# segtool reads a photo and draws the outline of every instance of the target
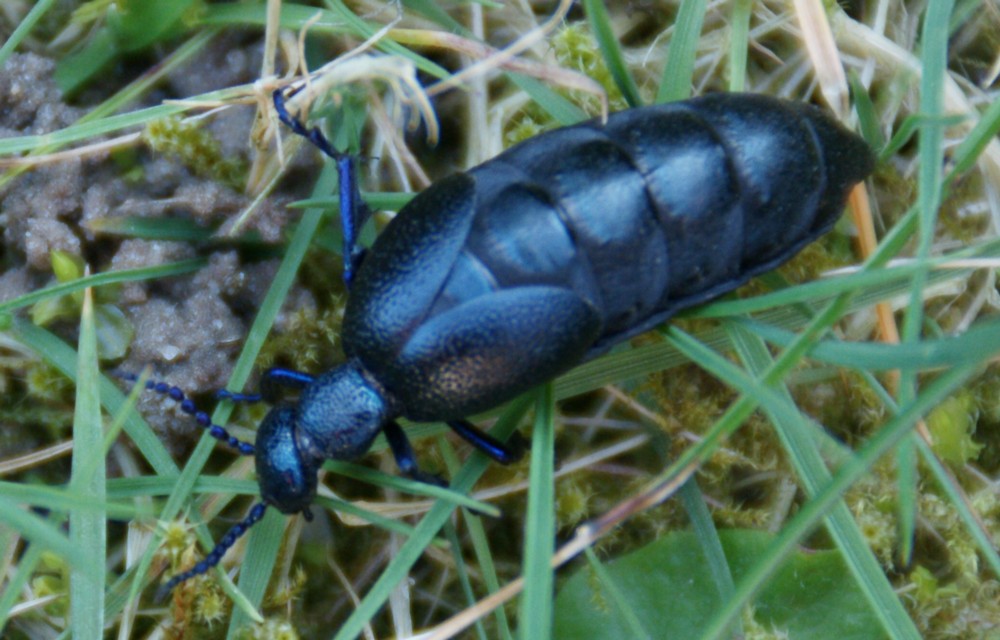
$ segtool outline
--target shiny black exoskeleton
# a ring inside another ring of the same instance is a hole
[[[307,512],[316,492],[318,470],[326,459],[352,460],[365,453],[378,433],[384,432],[402,471],[421,480],[435,481],[417,470],[412,451],[396,418],[444,422],[495,460],[510,462],[520,454],[477,429],[462,418],[492,408],[662,322],[680,310],[712,299],[779,265],[831,228],[841,213],[849,189],[873,170],[873,156],[864,142],[816,107],[757,95],[723,94],[614,113],[606,123],[592,121],[539,135],[466,172],[457,173],[431,186],[402,209],[365,255],[354,240],[368,213],[358,195],[352,159],[333,150],[317,130],[308,130],[285,112],[281,92],[274,99],[283,121],[337,160],[340,171],[347,279],[351,287],[343,327],[344,364],[317,377],[278,368],[264,375],[263,398],[277,403],[259,428],[255,454],[262,499],[285,513]],[[297,401],[282,401],[282,387],[298,391]],[[207,561],[167,585],[208,569]],[[262,396],[224,395],[235,400],[259,400]]]

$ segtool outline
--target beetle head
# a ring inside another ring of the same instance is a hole
[[[287,514],[300,512],[308,513],[308,507],[315,497],[318,479],[317,474],[320,460],[301,452],[295,437],[295,410],[292,405],[282,404],[272,408],[258,429],[255,455],[257,475],[262,499]]]
[[[307,508],[315,497],[318,481],[317,472],[325,459],[351,460],[365,454],[386,420],[391,419],[383,390],[364,370],[359,361],[353,360],[314,379],[303,389],[297,402],[278,404],[268,414],[259,427],[255,445],[257,476],[263,500],[287,514],[302,512],[308,516]]]

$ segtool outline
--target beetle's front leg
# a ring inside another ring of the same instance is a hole
[[[295,133],[307,139],[322,152],[336,162],[338,174],[340,208],[343,242],[344,280],[349,289],[354,277],[363,259],[365,251],[358,243],[359,232],[372,213],[360,195],[354,158],[351,154],[337,151],[317,127],[308,128],[297,118],[290,115],[285,106],[285,96],[282,89],[277,89],[273,94],[275,109],[279,119]]]
[[[415,480],[437,486],[448,487],[447,482],[437,475],[427,473],[419,470],[413,449],[401,426],[396,421],[388,421],[383,428],[397,465],[401,472]]]
[[[273,404],[282,398],[282,389],[302,390],[313,381],[314,377],[309,374],[291,369],[279,368],[270,368],[263,374],[260,383],[260,393],[254,394],[245,394],[233,392],[223,389],[217,391],[215,396],[219,399],[227,399],[233,402],[251,403],[265,401]]]
[[[340,214],[343,238],[342,249],[344,264],[344,279],[346,286],[350,287],[364,257],[365,250],[358,242],[361,228],[372,213],[365,202],[361,199],[354,158],[347,154],[341,154],[335,158],[337,163],[340,204]]]

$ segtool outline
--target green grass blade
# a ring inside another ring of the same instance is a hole
[[[386,36],[376,43],[376,47],[388,53],[398,55],[411,61],[420,70],[439,79],[449,78],[451,74],[447,70],[428,59],[419,55]],[[332,13],[356,35],[360,38],[367,39],[374,35],[382,26],[370,24],[350,10],[341,0],[324,0],[324,4],[329,7]],[[285,5],[282,10],[283,14],[285,7],[290,5]],[[314,13],[316,9],[311,9]]]
[[[23,589],[33,575],[45,549],[42,545],[32,544],[27,549],[21,558],[19,558],[14,573],[8,576],[4,589],[0,591],[0,635],[4,631],[10,618],[11,611],[21,594]],[[9,513],[9,509],[17,509],[17,505],[5,504],[1,493],[0,495],[0,508],[4,509],[4,514]]]
[[[494,506],[474,499],[469,496],[444,487],[440,487],[403,477],[390,475],[361,465],[336,461],[332,461],[323,466],[343,475],[367,483],[409,493],[426,496],[451,502],[458,506],[473,509],[487,516],[496,517],[500,516],[500,510]]]
[[[412,192],[363,192],[360,193],[362,200],[374,210],[398,211],[417,195]],[[306,208],[313,207],[335,211],[339,211],[340,201],[339,195],[332,195],[300,200],[290,203],[288,208]]]
[[[180,104],[164,104],[104,118],[96,121],[72,125],[63,129],[46,134],[22,136],[0,140],[0,156],[11,155],[26,151],[31,151],[41,148],[58,148],[74,142],[88,140],[101,135],[113,133],[132,127],[141,126],[152,120],[182,113],[188,108]]]
[[[939,486],[956,510],[958,515],[965,525],[973,540],[995,576],[1000,576],[1000,556],[988,532],[984,530],[983,522],[979,515],[974,513],[955,477],[944,465],[925,440],[915,433],[912,438],[922,459],[936,479]],[[894,415],[899,414],[899,408],[896,402],[873,375],[863,374],[870,387],[874,390],[890,412]],[[982,343],[980,352],[994,353],[1000,350],[1000,343],[994,342]],[[982,356],[978,355],[956,364],[967,364]]]
[[[76,383],[76,352],[56,336],[24,319],[15,316],[12,334],[21,344],[31,349],[43,359]],[[125,423],[125,431],[150,465],[161,475],[174,476],[180,471],[167,452],[163,444],[142,418],[134,414]],[[119,411],[125,402],[125,397],[110,379],[102,376],[100,384],[100,396],[108,413],[115,414]]]
[[[780,563],[822,519],[845,491],[864,476],[878,460],[910,433],[916,421],[968,380],[982,366],[980,361],[949,370],[930,383],[913,402],[902,410],[899,415],[879,430],[852,460],[842,466],[828,483],[787,522],[776,540],[738,584],[735,597],[728,601],[703,634],[702,638],[726,638],[726,630],[750,601],[754,593]]]
[[[145,73],[110,97],[91,109],[79,120],[78,124],[92,121],[118,112],[131,104],[139,102],[143,96],[161,84],[171,73],[175,72],[194,57],[202,53],[203,49],[209,45],[220,31],[216,29],[205,29],[196,34],[178,47],[164,59],[158,62],[151,73]]]
[[[849,367],[861,371],[888,371],[905,368],[919,370],[958,365],[979,357],[985,345],[995,345],[1000,341],[1000,320],[987,320],[974,325],[963,334],[927,340],[909,344],[863,343],[844,341],[832,338],[820,341],[811,346],[808,352],[810,358],[832,364]],[[797,336],[793,332],[750,320],[736,319],[737,323],[771,343],[780,346],[791,344]]]
[[[107,65],[120,53],[114,36],[109,28],[105,27],[96,31],[92,36],[86,40],[82,49],[60,60],[53,77],[62,93],[66,95],[72,95],[86,83],[99,71]]]
[[[359,507],[348,501],[322,497],[316,499],[315,504],[335,512],[347,514],[359,518],[387,531],[403,535],[408,537],[413,535],[414,530],[412,526],[393,518],[383,516],[376,512]]]
[[[1000,131],[1000,101],[993,101],[988,106],[973,129],[955,150],[953,159],[955,164],[949,176],[949,180],[970,170],[986,148],[988,144],[994,140]]]
[[[170,495],[174,488],[176,482],[174,478],[162,476],[141,476],[109,479],[107,485],[107,494],[110,499],[124,499],[137,497],[162,496]],[[200,494],[207,494],[226,493],[240,495],[257,495],[258,487],[256,481],[217,476],[199,476],[192,492]]]
[[[624,60],[617,38],[615,37],[608,12],[601,0],[584,0],[583,5],[592,31],[598,44],[605,62],[618,88],[630,107],[637,107],[642,106],[643,102],[636,84]]]
[[[536,79],[521,74],[510,72],[506,76],[526,93],[557,122],[563,126],[571,125],[587,119],[588,115],[576,105]]]
[[[82,277],[72,281],[52,285],[5,301],[0,304],[0,313],[8,313],[31,305],[41,300],[68,294],[87,288],[125,282],[133,282],[168,277],[196,271],[208,264],[206,259],[199,258],[173,263],[162,264],[157,266],[105,272]]]
[[[734,592],[734,581],[723,548],[719,534],[707,505],[696,480],[693,476],[680,489],[680,498],[691,521],[693,530],[698,540],[713,578],[717,586],[722,600],[728,599]]]
[[[0,496],[19,504],[55,511],[69,512],[75,508],[92,513],[102,513],[107,517],[126,519],[137,517],[140,513],[136,506],[107,501],[102,497],[85,497],[69,488],[27,484],[19,482],[0,482]]]
[[[550,562],[554,549],[555,524],[554,489],[554,397],[552,384],[546,384],[538,393],[534,430],[532,440],[523,568],[524,586],[519,610],[518,635],[522,640],[544,640],[552,636],[554,572]]]
[[[667,60],[656,98],[657,103],[687,99],[691,95],[694,64],[697,53],[697,49],[706,10],[706,0],[682,0],[669,45]]]
[[[453,18],[442,8],[441,4],[432,0],[402,0],[402,5],[423,15],[447,30],[456,33],[463,33],[468,30],[463,25]]]
[[[858,115],[859,129],[863,137],[872,149],[882,149],[886,143],[878,118],[878,113],[868,92],[855,73],[851,73],[848,78],[855,109]]]
[[[437,501],[416,527],[413,535],[400,547],[395,556],[366,594],[359,605],[333,637],[337,640],[352,640],[364,632],[365,627],[381,609],[400,580],[404,579],[455,509],[453,504]],[[486,456],[476,451],[452,480],[451,486],[458,492],[468,492],[491,462]],[[511,434],[531,403],[531,397],[522,397],[509,404],[490,434],[503,441]]]
[[[651,633],[645,629],[641,621],[628,600],[615,580],[604,567],[590,546],[583,551],[588,564],[613,604],[615,610],[629,629],[631,638],[635,640],[652,640],[658,636]],[[691,483],[685,483],[686,486]]]
[[[257,608],[262,601],[278,555],[288,519],[285,515],[273,508],[268,510],[263,519],[254,526],[248,538],[244,559],[241,565],[238,583],[239,592],[245,597],[248,604]],[[245,608],[234,608],[227,632],[227,639],[234,639],[242,636],[246,631],[245,627],[254,617],[247,614]]]
[[[880,565],[868,547],[864,537],[844,501],[838,501],[829,509],[826,519],[826,528],[876,614],[882,619],[886,632],[893,638],[920,638],[919,634],[896,595]],[[778,399],[788,407],[786,413],[771,412],[767,403],[762,402],[762,406],[768,413],[794,469],[808,495],[813,496],[830,481],[830,473],[803,416],[798,415],[790,394],[786,388],[778,387]],[[752,376],[760,376],[772,366],[773,362],[763,341],[735,325],[728,325],[736,349]],[[744,394],[755,393],[752,389],[742,388]],[[725,378],[731,384],[732,378]]]
[[[55,4],[55,0],[38,0],[27,14],[20,22],[0,49],[0,68],[3,68],[5,62],[34,27],[50,8]]]
[[[948,26],[954,4],[953,0],[929,0],[924,17],[921,54],[920,112],[923,118],[918,141],[919,168],[918,173],[918,203],[919,219],[918,244],[914,260],[925,267],[915,272],[910,291],[910,299],[901,330],[902,343],[912,343],[919,340],[924,321],[923,304],[929,269],[926,262],[931,253],[943,187],[944,123],[941,118],[944,106],[944,86],[947,72]],[[898,515],[900,531],[900,556],[903,566],[910,562],[916,527],[916,504],[917,484],[916,455],[911,441],[903,441],[897,452]],[[917,371],[903,368],[900,372],[899,393],[901,406],[911,402],[916,393]]]
[[[455,526],[448,520],[443,527],[446,539],[448,540],[456,572],[467,606],[475,605],[476,599],[469,576],[469,572],[462,552],[462,548]],[[488,640],[482,620],[477,620],[474,625],[476,633],[480,640]]]
[[[728,64],[728,87],[730,92],[741,92],[745,90],[749,45],[749,27],[754,1],[750,0],[735,0],[732,5],[730,28]]]
[[[101,464],[94,466],[89,461],[104,459],[103,435],[99,389],[99,373],[92,296],[89,290],[85,293],[81,317],[79,344],[75,411],[73,425],[73,450],[70,489],[85,498],[104,501],[105,497],[105,466]],[[106,514],[103,510],[75,509],[70,512],[70,541],[87,560],[87,566],[76,569],[70,574],[70,593],[72,612],[70,624],[74,638],[98,640],[103,637],[104,619],[106,532]]]
[[[926,441],[921,437],[914,435],[913,440],[922,459],[928,466],[935,477],[940,487],[958,514],[983,557],[986,561],[995,577],[1000,577],[1000,555],[995,547],[995,543],[988,532],[984,530],[983,522],[978,515],[974,513],[953,476],[948,471]]]
[[[82,551],[73,546],[68,537],[62,533],[60,525],[49,520],[31,513],[16,501],[9,499],[6,495],[0,494],[0,507],[4,516],[4,525],[17,532],[32,544],[55,553],[73,567],[78,567],[82,570],[86,570],[88,566],[88,559],[84,556]]]
[[[492,553],[489,544],[489,539],[484,528],[481,517],[465,508],[462,512],[480,571],[488,593],[492,595],[498,592],[500,588]],[[439,447],[451,476],[455,475],[460,468],[460,463],[452,447],[446,438],[439,437]],[[493,612],[497,625],[499,640],[511,640],[512,636],[509,623],[504,607],[497,607]]]

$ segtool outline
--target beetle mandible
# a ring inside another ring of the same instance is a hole
[[[148,387],[182,401],[181,408],[244,455],[254,452],[262,501],[197,566],[166,583],[165,589],[210,569],[270,504],[286,514],[305,514],[316,495],[318,470],[326,459],[351,460],[365,454],[380,431],[385,433],[401,472],[426,482],[438,481],[418,469],[413,452],[397,418],[444,422],[489,457],[506,464],[521,454],[473,426],[464,417],[490,409],[661,323],[680,310],[710,300],[783,263],[830,229],[843,210],[848,190],[872,171],[874,159],[866,143],[819,109],[809,105],[752,94],[721,94],[613,113],[605,123],[591,121],[537,135],[478,166],[436,182],[401,209],[366,253],[357,246],[357,232],[369,214],[359,196],[353,158],[335,151],[317,129],[307,129],[284,109],[284,93],[276,91],[273,98],[281,120],[337,161],[341,179],[341,217],[344,230],[345,279],[351,289],[341,333],[347,362],[319,376],[273,368],[263,375],[260,396],[220,392],[224,398],[275,403],[259,428],[255,445],[239,442],[195,409],[178,388],[151,381]],[[297,401],[283,400],[283,389],[298,391]]]

